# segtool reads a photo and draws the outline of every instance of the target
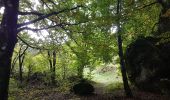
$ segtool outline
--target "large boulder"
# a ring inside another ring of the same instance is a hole
[[[78,83],[73,86],[72,91],[77,95],[92,95],[94,93],[94,89],[93,85],[90,84],[90,83],[83,79],[84,80],[82,80]]]
[[[128,46],[126,50],[126,55],[125,59],[126,63],[128,76],[131,82],[135,84],[138,88],[146,90],[154,90],[158,89],[157,87],[160,82],[161,79],[169,79],[170,77],[168,72],[170,71],[170,67],[168,63],[167,63],[170,58],[170,57],[168,53],[170,51],[164,50],[168,47],[161,45],[156,45],[158,40],[154,38],[150,37],[145,37],[147,38],[139,38]]]

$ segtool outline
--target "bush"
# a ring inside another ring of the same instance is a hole
[[[27,81],[33,84],[37,83],[35,84],[40,83],[42,83],[40,84],[45,83],[45,77],[47,77],[46,73],[38,72],[36,72],[34,73],[28,77]]]

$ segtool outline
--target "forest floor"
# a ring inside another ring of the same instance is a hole
[[[135,89],[132,89],[132,90],[134,97],[132,98],[127,98],[124,93],[124,90],[120,88],[121,89],[117,89],[111,92],[110,93],[107,89],[107,86],[104,84],[98,83],[94,83],[96,84],[93,84],[95,88],[95,92],[94,95],[84,96],[79,96],[75,95],[69,91],[66,87],[59,88],[53,87],[48,87],[37,85],[32,85],[28,87],[22,88],[15,90],[14,88],[11,92],[10,90],[10,96],[9,100],[170,100],[170,96],[166,95],[157,94],[146,92],[139,91]]]
[[[35,82],[33,85],[32,83],[30,84],[26,83],[23,88],[18,88],[18,87],[14,79],[11,79],[10,81],[10,85],[9,90],[10,88],[9,96],[9,100],[170,100],[170,95],[157,94],[148,92],[140,91],[132,87],[131,87],[134,98],[127,98],[125,95],[123,88],[122,79],[120,75],[115,74],[116,72],[114,68],[110,69],[110,67],[105,67],[108,69],[100,69],[95,72],[94,72],[92,80],[93,81],[92,84],[94,86],[95,90],[94,95],[84,96],[79,96],[75,95],[71,92],[70,91],[70,86],[71,86],[69,82],[66,82],[62,81],[62,84],[60,81],[60,86],[58,87],[41,85],[43,84],[40,82]]]

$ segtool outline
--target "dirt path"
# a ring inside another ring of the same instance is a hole
[[[95,89],[95,92],[93,93],[98,94],[102,94],[106,93],[106,85],[101,83],[96,83],[93,85]]]
[[[58,91],[57,87],[56,89],[46,87],[39,89],[41,88],[31,88],[25,89],[11,93],[11,98],[16,98],[14,99],[8,99],[11,100],[169,100],[170,96],[165,96],[160,94],[156,94],[145,92],[140,91],[136,90],[133,89],[134,98],[127,98],[124,93],[124,90],[122,89],[115,90],[109,93],[106,88],[108,84],[100,83],[95,83],[93,84],[95,89],[94,95],[84,96],[79,96],[75,95],[72,93],[68,91],[63,93],[59,91]]]

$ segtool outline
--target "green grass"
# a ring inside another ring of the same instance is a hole
[[[105,72],[107,73],[98,74],[94,74],[92,80],[96,82],[107,84],[114,83],[121,82],[121,77],[117,75],[113,72]]]
[[[108,84],[106,85],[113,83],[121,83],[122,81],[122,79],[120,73],[118,69],[119,69],[118,65],[114,65],[113,67],[113,65],[109,66],[106,65],[106,66],[96,68],[96,69],[92,71],[91,78],[91,80],[97,82],[97,83]],[[87,78],[88,76],[89,70],[87,69],[84,70],[84,74]],[[101,71],[104,69],[106,71]]]
[[[99,87],[104,89],[105,92],[110,93],[119,89],[122,89],[123,88],[123,84],[121,75],[118,69],[118,68],[117,66],[114,70],[114,67],[112,71],[112,69],[107,71],[102,72],[104,71],[101,70],[104,68],[99,68],[93,71],[92,73],[91,80],[95,82],[95,87]],[[87,74],[88,72],[88,70],[89,69],[85,70],[85,76],[89,74]]]

